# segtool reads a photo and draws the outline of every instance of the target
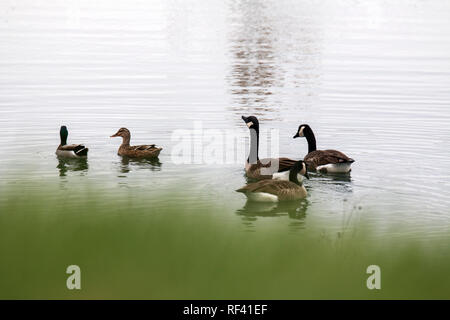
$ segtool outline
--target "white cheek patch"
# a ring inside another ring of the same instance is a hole
[[[302,166],[301,174],[304,175],[305,175],[307,171],[305,163],[303,163]]]
[[[253,122],[250,122],[246,123],[247,127],[250,128],[253,124]]]
[[[303,131],[304,129],[304,127],[301,127],[298,133],[298,134],[300,137],[304,137]]]

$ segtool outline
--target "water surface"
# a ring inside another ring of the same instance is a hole
[[[424,238],[448,235],[450,223],[450,157],[450,3],[446,1],[164,1],[68,1],[3,1],[0,5],[0,143],[2,150],[0,161],[1,188],[30,180],[28,192],[42,181],[51,181],[59,192],[47,196],[70,195],[73,189],[93,184],[113,196],[125,196],[146,206],[165,207],[167,199],[158,195],[178,190],[173,200],[196,209],[212,199],[231,209],[217,219],[242,221],[243,230],[257,232],[276,227],[282,232],[301,232],[313,220],[326,230],[339,230],[351,219],[362,219],[384,234]],[[222,165],[172,163],[171,153],[177,142],[171,139],[175,130],[192,130],[199,120],[204,129],[248,133],[240,115],[258,115],[262,129],[279,131],[279,154],[298,159],[307,153],[306,140],[291,139],[300,123],[309,123],[315,132],[319,148],[335,148],[356,159],[350,177],[314,176],[307,184],[309,198],[294,207],[275,206],[262,208],[245,202],[245,197],[233,191],[246,183],[242,162]],[[129,161],[116,156],[119,140],[108,138],[121,127],[130,128],[134,144],[155,143],[164,147],[158,161]],[[88,161],[80,163],[60,161],[53,154],[59,142],[59,125],[69,127],[69,142],[84,143],[90,148]],[[398,227],[402,229],[395,234],[389,230]]]

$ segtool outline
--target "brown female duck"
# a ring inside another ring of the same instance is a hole
[[[122,156],[126,156],[132,158],[153,158],[158,156],[162,149],[155,146],[155,144],[148,145],[144,145],[130,146],[131,132],[126,128],[120,128],[115,134],[110,137],[122,137],[122,143],[118,150],[118,155]]]

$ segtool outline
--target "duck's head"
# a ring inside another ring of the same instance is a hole
[[[252,129],[259,130],[259,123],[258,119],[254,116],[250,116],[248,117],[242,116],[243,121],[244,121],[249,129]]]
[[[306,124],[301,124],[298,128],[297,132],[296,133],[293,137],[294,139],[300,137],[305,137],[305,134],[309,134],[307,133],[311,131],[311,128]]]
[[[61,126],[60,131],[61,144],[63,145],[67,144],[68,130],[66,126]]]
[[[304,161],[300,160],[298,161],[297,161],[291,169],[290,171],[289,180],[293,182],[299,183],[297,175],[301,175],[307,177],[305,178],[309,179],[308,168],[307,164]]]
[[[113,135],[109,137],[121,137],[125,138],[130,136],[130,131],[126,128],[121,128]]]

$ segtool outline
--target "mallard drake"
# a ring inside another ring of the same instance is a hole
[[[265,179],[272,179],[274,174],[274,173],[288,171],[297,161],[287,158],[266,158],[260,160],[258,155],[259,145],[259,120],[254,116],[250,116],[248,117],[242,116],[243,119],[250,131],[250,152],[245,164],[245,171],[248,178],[260,180]],[[283,178],[288,176],[279,176]]]
[[[316,150],[316,140],[313,132],[309,125],[305,124],[299,126],[297,133],[292,138],[305,137],[308,143],[308,154],[304,158],[304,160],[307,164],[309,169],[324,173],[347,173],[351,171],[351,165],[355,160],[336,150]]]
[[[261,202],[273,202],[295,200],[303,199],[307,196],[307,192],[304,186],[297,178],[298,172],[308,178],[307,166],[301,159],[294,164],[292,169],[290,170],[289,181],[277,180],[261,180],[247,185],[235,191],[244,193],[250,201]]]
[[[58,147],[56,151],[56,155],[59,157],[68,158],[80,158],[87,157],[88,149],[83,145],[79,144],[75,144],[67,145],[68,131],[66,126],[61,126],[60,131],[60,144]]]
[[[118,155],[122,156],[126,156],[132,158],[153,158],[158,157],[162,149],[155,146],[155,144],[148,145],[144,145],[130,146],[131,132],[126,128],[120,128],[115,134],[110,137],[122,137],[122,143],[118,150]]]

